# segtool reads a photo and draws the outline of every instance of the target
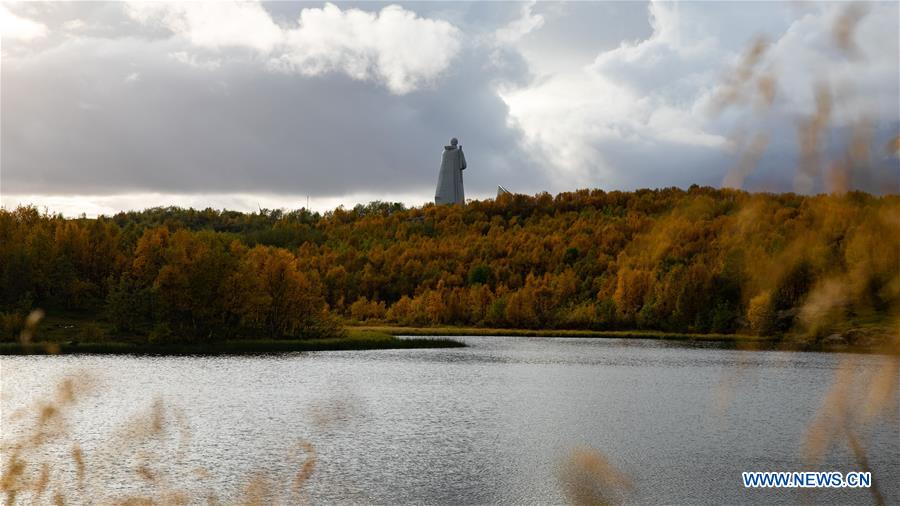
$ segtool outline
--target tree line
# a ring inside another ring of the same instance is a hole
[[[627,192],[592,190],[531,196],[507,195],[462,206],[425,206],[408,209],[399,204],[379,202],[326,212],[262,210],[256,213],[170,208],[157,208],[105,217],[68,219],[29,207],[0,211],[0,304],[4,336],[10,338],[30,308],[101,314],[119,332],[146,335],[158,340],[309,337],[340,334],[342,321],[379,321],[403,325],[457,325],[518,328],[649,329],[679,332],[750,332],[767,335],[791,331],[820,336],[849,325],[888,322],[900,307],[900,197],[853,192],[843,195],[758,194],[694,186],[687,190],[673,188]]]

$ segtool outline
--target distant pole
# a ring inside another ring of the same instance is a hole
[[[308,212],[309,208],[309,195],[307,195],[306,209]]]

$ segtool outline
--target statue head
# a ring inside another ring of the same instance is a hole
[[[455,138],[451,138],[450,143],[450,145],[455,147],[456,146],[458,145],[458,139],[454,137]]]

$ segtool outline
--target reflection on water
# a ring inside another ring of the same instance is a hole
[[[657,341],[540,338],[464,337],[470,348],[452,349],[312,353],[249,357],[2,357],[2,428],[4,441],[14,437],[22,424],[13,411],[52,389],[62,375],[88,372],[98,383],[72,417],[72,430],[85,455],[102,455],[114,434],[137,412],[148,409],[159,397],[186,421],[189,441],[171,445],[176,456],[162,459],[171,476],[184,476],[184,487],[213,488],[221,498],[235,497],[252,473],[284,478],[286,488],[297,471],[296,446],[306,440],[316,448],[315,471],[305,490],[314,503],[559,503],[563,500],[558,467],[573,448],[596,447],[633,480],[632,501],[646,503],[834,502],[870,504],[867,491],[744,490],[740,481],[741,471],[802,470],[802,438],[841,360],[838,354],[740,351]],[[861,439],[870,447],[870,463],[889,503],[900,502],[900,429],[894,420],[860,428]],[[832,449],[816,470],[857,471],[847,448]],[[95,463],[102,476],[121,476],[122,462]],[[886,357],[859,355],[859,376]],[[723,405],[719,394],[725,378],[729,384],[729,402]],[[57,448],[60,459],[69,458],[70,447]],[[195,470],[208,470],[201,481]],[[129,484],[113,484],[123,491]]]

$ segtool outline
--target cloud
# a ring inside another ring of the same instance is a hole
[[[643,40],[621,43],[618,47],[600,52],[589,64],[559,72],[530,84],[501,94],[510,109],[511,123],[523,129],[527,145],[540,146],[541,156],[560,178],[585,185],[624,188],[644,186],[685,186],[699,181],[719,184],[735,163],[759,162],[763,169],[755,175],[746,167],[738,172],[759,189],[790,189],[798,158],[795,125],[815,114],[814,90],[821,79],[839,95],[840,114],[836,109],[828,128],[848,128],[862,117],[878,118],[883,137],[896,130],[898,121],[897,33],[890,25],[897,15],[897,4],[878,4],[869,16],[858,19],[856,46],[864,58],[848,58],[833,41],[833,26],[842,6],[805,5],[799,16],[788,6],[769,4],[743,4],[739,10],[725,4],[652,2],[648,10],[653,33]],[[734,84],[721,79],[728,68],[738,67],[749,46],[760,37],[774,41],[756,64],[752,75],[743,76],[748,94],[759,97],[734,104],[721,114],[715,114],[715,99]],[[775,140],[766,146],[743,139],[755,131]],[[822,191],[822,184],[804,184],[803,191]],[[878,49],[876,40],[889,41]],[[754,152],[741,152],[745,144]]]
[[[340,71],[311,76],[269,71],[263,58],[248,58],[241,48],[198,49],[184,38],[167,36],[158,37],[84,38],[66,39],[51,50],[3,60],[3,122],[17,127],[2,129],[3,198],[12,195],[111,195],[119,193],[214,194],[267,192],[318,198],[367,193],[417,193],[428,201],[433,195],[441,148],[452,135],[460,138],[471,160],[466,179],[468,196],[491,196],[499,183],[526,192],[546,187],[546,179],[527,152],[519,149],[521,132],[506,125],[507,107],[490,86],[497,79],[520,81],[524,66],[509,53],[510,64],[497,69],[477,47],[464,47],[437,81],[412,93],[399,95],[370,80],[357,80]],[[138,73],[137,81],[125,83],[123,77]]]
[[[386,7],[376,14],[356,9],[342,10],[329,2],[322,8],[305,8],[300,14],[298,27],[287,31],[284,53],[271,62],[275,68],[295,71],[307,75],[316,75],[336,71],[340,71],[357,80],[373,79],[384,83],[388,89],[397,94],[407,93],[426,83],[431,82],[446,69],[460,50],[460,30],[445,21],[420,18],[413,12],[394,5]]]
[[[600,53],[592,63],[554,75],[533,85],[506,93],[502,96],[510,108],[511,120],[523,129],[530,144],[539,145],[548,165],[555,167],[560,178],[577,180],[581,185],[631,187],[641,184],[633,177],[639,172],[622,162],[632,163],[633,157],[619,158],[612,153],[624,155],[622,143],[636,152],[651,152],[689,147],[713,151],[722,149],[728,141],[722,136],[705,130],[702,119],[693,110],[692,104],[710,83],[712,73],[706,62],[719,51],[703,37],[692,39],[682,36],[677,24],[680,18],[669,11],[667,5],[652,4],[650,10],[652,33],[647,39],[632,43],[624,42],[617,47]],[[697,173],[661,174],[654,185],[680,184],[697,178]]]
[[[446,21],[423,18],[397,5],[387,6],[377,13],[354,9],[343,10],[330,2],[321,8],[304,8],[300,13],[295,26],[279,27],[259,2],[132,2],[127,5],[127,13],[141,24],[161,26],[191,42],[196,47],[206,49],[236,47],[252,49],[269,59],[268,68],[276,71],[314,76],[338,71],[358,80],[369,80],[381,83],[394,94],[406,94],[432,82],[447,68],[461,48],[460,30]],[[194,57],[186,55],[181,61],[192,62]]]
[[[38,38],[46,37],[48,30],[46,25],[15,14],[8,9],[6,5],[0,3],[0,33],[4,39],[24,40],[26,41]]]
[[[76,18],[77,19],[72,19],[67,21],[63,23],[62,28],[67,31],[78,31],[83,29],[87,26],[84,21]]]
[[[176,61],[194,68],[209,70],[215,70],[221,66],[221,61],[218,59],[202,59],[195,54],[189,53],[186,51],[176,51],[169,53],[169,57]]]
[[[900,130],[898,62],[897,3],[875,3],[835,40],[833,25],[842,18],[843,4],[701,3],[617,3],[523,4],[475,2],[348,8],[327,4],[315,8],[293,3],[222,3],[214,13],[202,4],[65,3],[4,7],[46,28],[44,36],[25,41],[4,38],[2,84],[2,188],[4,205],[22,196],[108,208],[142,202],[212,202],[245,207],[257,195],[288,205],[308,194],[320,202],[347,202],[367,196],[403,196],[404,201],[428,201],[433,194],[441,147],[454,135],[464,144],[470,165],[465,175],[468,196],[491,197],[499,183],[517,192],[560,191],[589,186],[610,189],[721,184],[731,169],[729,184],[775,191],[792,190],[799,159],[797,128],[816,115],[815,89],[822,84],[834,101],[825,130],[816,138],[823,166],[843,156],[849,134],[861,124],[871,125],[872,161],[900,173],[897,159],[882,148]],[[740,98],[716,112],[715,101],[732,84],[727,76],[746,76],[737,80]],[[748,73],[738,72],[758,36],[768,42]],[[820,182],[805,187],[820,192]]]
[[[140,23],[159,25],[185,38],[195,45],[203,48],[244,47],[263,52],[271,51],[283,38],[282,30],[259,3],[227,1],[217,2],[153,2],[140,1],[125,3],[127,15]]]
[[[535,0],[522,5],[520,12],[520,17],[495,31],[495,38],[498,43],[505,44],[513,44],[517,42],[525,36],[543,26],[545,20],[543,15],[534,13],[533,10],[536,3]]]
[[[0,205],[6,209],[14,209],[18,206],[39,205],[39,209],[54,213],[61,213],[65,216],[79,216],[84,214],[90,217],[101,215],[113,215],[121,211],[137,211],[153,207],[174,206],[199,209],[211,208],[252,212],[262,209],[297,209],[305,207],[316,212],[328,212],[340,206],[348,208],[378,200],[388,202],[400,202],[408,206],[420,206],[429,199],[420,193],[404,193],[364,192],[332,197],[323,197],[300,194],[250,193],[235,192],[225,193],[163,193],[143,192],[139,193],[122,193],[111,195],[45,195],[39,194],[5,195]]]

